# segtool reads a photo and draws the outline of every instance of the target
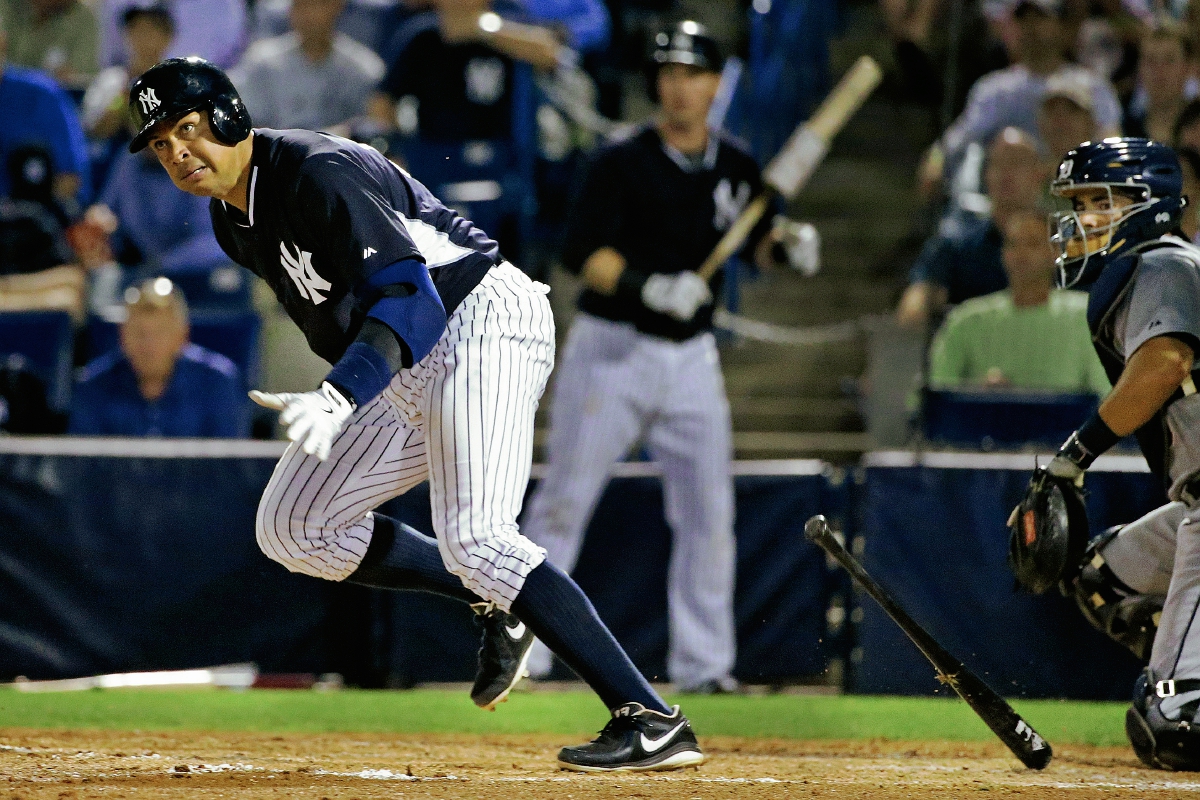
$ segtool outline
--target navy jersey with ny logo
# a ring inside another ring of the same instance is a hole
[[[247,214],[215,198],[209,205],[215,234],[226,254],[264,279],[304,334],[313,352],[331,362],[337,361],[358,332],[367,311],[356,294],[369,276],[396,262],[412,258],[425,263],[448,315],[455,309],[500,258],[496,242],[433,196],[425,187],[372,148],[337,137],[306,131],[254,130]]]

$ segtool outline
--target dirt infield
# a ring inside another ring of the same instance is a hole
[[[614,797],[649,798],[951,798],[979,792],[1035,798],[1151,797],[1156,798],[1195,797],[1200,788],[1200,774],[1159,773],[1142,768],[1127,749],[1062,746],[1050,768],[1040,773],[1025,770],[998,745],[876,742],[812,742],[718,738],[704,740],[711,760],[699,769],[654,775],[592,776],[559,772],[553,758],[563,738],[540,736],[397,736],[346,734],[290,735],[167,732],[43,731],[0,729],[0,800],[110,798],[305,798],[335,800],[400,797],[492,800],[585,800]]]

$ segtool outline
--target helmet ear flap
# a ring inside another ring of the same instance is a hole
[[[232,145],[242,141],[250,135],[252,126],[249,115],[239,96],[225,95],[214,99],[210,111],[210,124],[217,138],[225,144]]]

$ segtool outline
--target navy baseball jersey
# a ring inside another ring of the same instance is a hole
[[[247,214],[215,198],[209,205],[217,240],[230,258],[262,277],[303,332],[313,352],[332,363],[337,361],[358,333],[369,307],[363,287],[370,276],[397,262],[411,259],[425,263],[447,314],[451,314],[491,268],[500,262],[498,245],[473,224],[442,204],[428,189],[372,148],[330,135],[306,131],[254,129]]]
[[[651,273],[674,273],[698,268],[751,199],[764,189],[755,159],[730,137],[712,133],[705,154],[691,159],[665,144],[653,125],[635,129],[631,135],[602,149],[589,164],[568,218],[563,258],[565,267],[578,273],[589,256],[602,247],[612,247],[626,259],[626,271],[642,280]],[[702,307],[691,321],[683,322],[644,307],[637,291],[621,291],[607,296],[586,288],[579,298],[580,310],[613,321],[632,322],[642,332],[674,340],[684,340],[711,326],[713,305]],[[770,229],[770,213],[753,231],[743,252],[752,252],[760,238]],[[713,295],[718,297],[723,273],[719,271],[712,283]]]

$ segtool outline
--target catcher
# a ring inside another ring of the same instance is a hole
[[[1051,187],[1054,194],[1070,202],[1073,209],[1059,215],[1052,240],[1059,248],[1060,285],[1089,291],[1088,319],[1094,345],[1114,387],[1094,415],[1072,434],[1047,467],[1036,470],[1024,499],[1010,518],[1010,562],[1022,586],[1039,593],[1058,583],[1094,625],[1150,663],[1135,685],[1133,705],[1126,713],[1126,731],[1136,753],[1149,767],[1184,770],[1200,770],[1200,731],[1192,728],[1200,702],[1200,625],[1194,625],[1200,605],[1200,396],[1196,395],[1195,355],[1200,347],[1200,250],[1183,239],[1178,226],[1185,205],[1180,164],[1170,147],[1142,138],[1112,138],[1084,144],[1065,154]],[[1099,455],[1129,434],[1135,434],[1151,470],[1165,483],[1171,502],[1129,525],[1114,527],[1089,542],[1080,487],[1084,473]]]

